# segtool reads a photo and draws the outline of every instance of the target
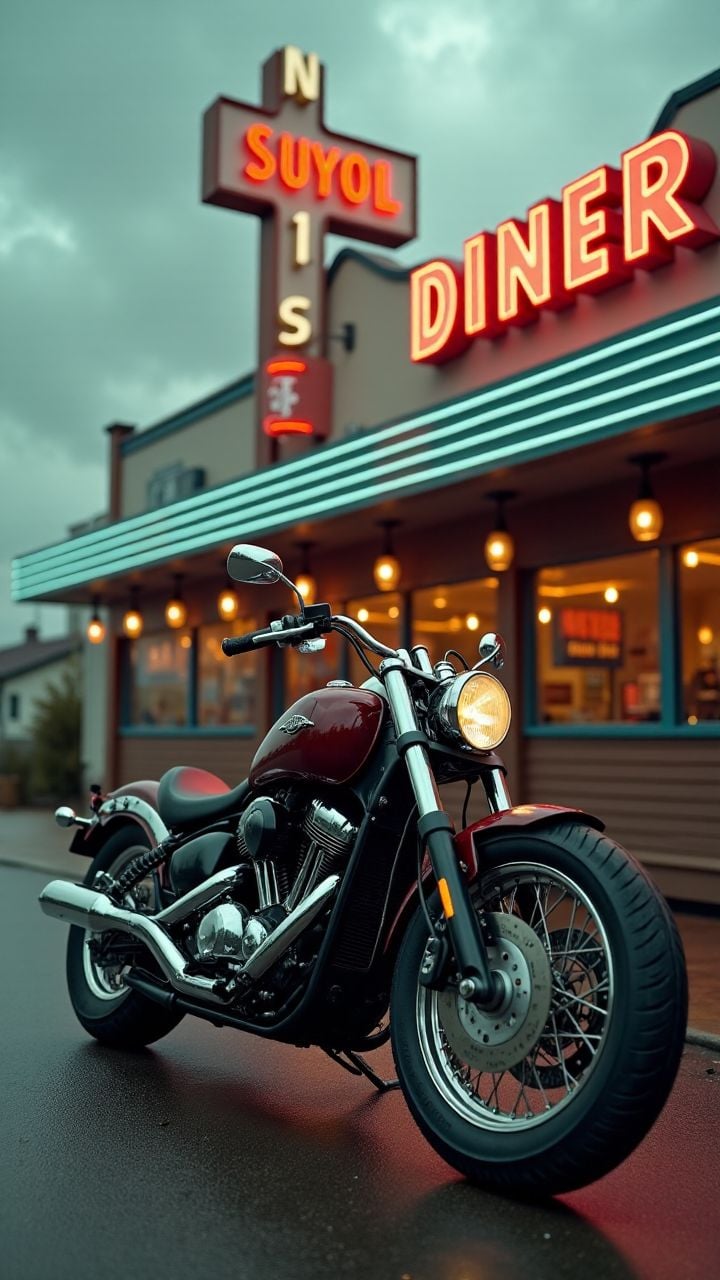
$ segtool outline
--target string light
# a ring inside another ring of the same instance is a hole
[[[648,452],[632,456],[629,461],[641,469],[641,478],[638,496],[631,506],[629,513],[629,525],[632,535],[636,541],[643,542],[655,541],[659,538],[663,525],[663,511],[654,495],[650,481],[650,468],[666,458],[667,454],[656,452]]]
[[[182,575],[176,575],[173,597],[166,603],[165,610],[165,619],[168,626],[172,629],[178,629],[184,627],[187,621],[187,609],[182,597],[181,585],[182,583]]]
[[[497,490],[486,495],[497,504],[495,526],[485,541],[484,551],[487,564],[493,572],[505,572],[513,562],[515,551],[514,541],[507,528],[504,511],[505,503],[517,495],[511,491]]]
[[[374,561],[373,572],[374,580],[379,590],[384,591],[394,591],[400,583],[401,571],[400,562],[394,554],[392,539],[392,531],[400,522],[395,519],[378,522],[385,532],[383,553]]]
[[[106,634],[106,627],[99,615],[100,600],[97,596],[93,601],[93,613],[87,625],[86,634],[89,642],[95,645],[100,644],[104,641]]]
[[[122,623],[123,631],[126,637],[130,639],[136,639],[141,636],[143,629],[144,621],[138,605],[139,597],[139,591],[137,587],[132,587],[130,595],[130,606],[123,616]]]

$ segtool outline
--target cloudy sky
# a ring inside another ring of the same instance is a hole
[[[250,369],[254,365],[258,234],[257,220],[199,203],[200,123],[203,110],[219,93],[259,101],[259,65],[274,48],[290,42],[318,53],[327,66],[327,125],[420,155],[420,238],[397,255],[405,263],[456,251],[464,237],[514,214],[600,162],[616,163],[620,152],[646,135],[669,94],[720,64],[720,7],[715,0],[368,0],[263,0],[4,0],[0,14],[0,645],[13,643],[36,614],[48,635],[62,628],[64,610],[10,604],[9,563],[12,555],[62,538],[69,523],[103,510],[107,480],[103,424],[119,419],[144,426]]]

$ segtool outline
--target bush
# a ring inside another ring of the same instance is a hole
[[[82,790],[80,749],[81,739],[81,677],[79,661],[73,658],[72,664],[57,681],[49,684],[43,697],[36,701],[36,709],[31,731],[32,737],[32,764],[31,783],[34,793],[60,800],[77,798]]]

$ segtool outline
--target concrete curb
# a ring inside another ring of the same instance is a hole
[[[695,1046],[712,1050],[720,1054],[720,1035],[715,1035],[711,1033],[690,1028],[686,1030],[685,1042]]]

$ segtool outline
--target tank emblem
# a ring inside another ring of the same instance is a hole
[[[279,726],[280,730],[289,735],[294,735],[308,727],[314,727],[314,723],[303,715],[297,714],[293,714],[289,719]]]

